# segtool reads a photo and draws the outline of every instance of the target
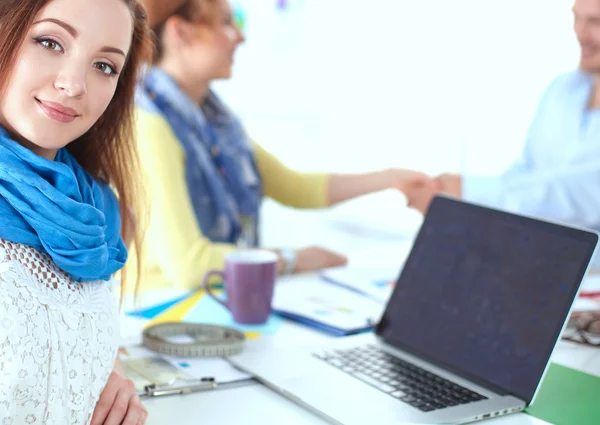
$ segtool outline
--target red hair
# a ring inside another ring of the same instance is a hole
[[[219,12],[219,0],[172,0],[168,7],[164,2],[168,0],[141,0],[148,10],[148,14],[152,19],[152,27],[155,37],[155,48],[152,62],[157,63],[162,59],[164,52],[162,42],[162,38],[167,20],[173,16],[177,16],[186,21],[212,27],[216,26],[220,17]]]

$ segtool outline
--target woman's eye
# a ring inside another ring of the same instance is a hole
[[[100,62],[93,65],[104,74],[109,75],[113,75],[117,74],[117,73],[114,67],[108,64],[103,62]]]
[[[57,42],[51,39],[43,38],[41,39],[36,40],[36,41],[45,48],[49,50],[61,52],[63,51],[62,46]]]

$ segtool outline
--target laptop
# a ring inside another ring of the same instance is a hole
[[[434,198],[383,314],[373,332],[335,339],[318,347],[247,351],[230,358],[232,363],[280,393],[334,423],[353,425],[373,423],[380,425],[408,423],[429,424],[460,424],[522,411],[533,401],[597,245],[597,233],[521,216],[438,196]]]

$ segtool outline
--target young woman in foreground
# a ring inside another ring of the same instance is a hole
[[[139,425],[145,422],[146,414],[130,382],[120,373],[116,364],[118,337],[118,313],[111,276],[122,268],[127,258],[127,249],[121,234],[131,235],[130,219],[121,224],[121,212],[131,210],[135,196],[130,168],[137,158],[133,144],[132,107],[137,68],[150,50],[144,9],[134,0],[3,0],[0,4],[0,191],[0,424],[74,424]]]

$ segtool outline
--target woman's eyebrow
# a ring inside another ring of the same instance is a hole
[[[52,18],[47,18],[34,22],[33,26],[34,25],[45,22],[51,22],[56,24],[62,27],[63,28],[73,36],[73,38],[77,38],[79,34],[77,30],[72,26],[65,22],[58,19]]]
[[[104,52],[110,52],[119,54],[123,56],[124,57],[126,56],[124,52],[123,51],[119,49],[114,47],[105,46],[99,51]]]
[[[54,23],[60,26],[72,35],[72,37],[76,39],[79,34],[75,28],[69,24],[65,22],[55,18],[47,18],[34,22],[34,25],[45,22],[49,22]],[[120,49],[113,47],[108,46],[104,46],[100,51],[110,53],[116,53],[126,57],[125,53]]]

